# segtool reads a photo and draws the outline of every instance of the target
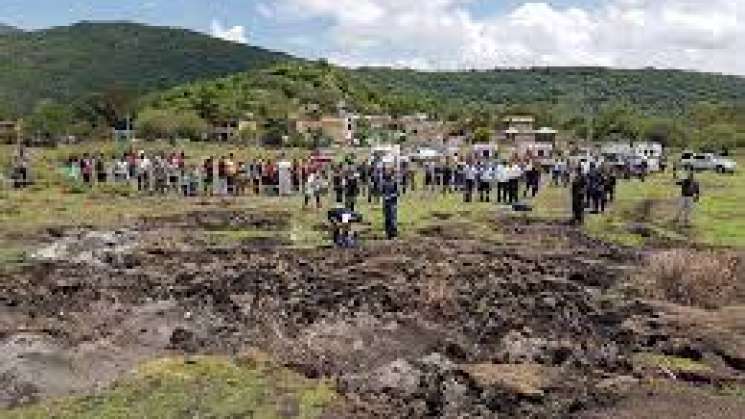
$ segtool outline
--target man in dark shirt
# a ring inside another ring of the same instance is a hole
[[[383,206],[385,224],[386,236],[388,240],[392,240],[398,236],[397,225],[397,214],[398,192],[398,187],[395,178],[391,172],[387,170],[382,184]]]
[[[336,167],[333,173],[332,179],[332,183],[335,194],[335,201],[338,205],[343,203],[343,195],[344,191],[343,184],[343,179],[340,167]]]
[[[690,219],[696,202],[698,202],[700,198],[700,188],[698,183],[694,178],[693,172],[690,172],[686,178],[676,183],[681,187],[681,202],[679,211],[675,219],[676,223],[682,222],[682,225],[686,227],[690,225]]]
[[[345,187],[345,194],[346,208],[350,210],[351,212],[355,212],[355,206],[357,198],[359,192],[358,173],[351,169],[347,174],[346,178]]]
[[[587,181],[580,168],[578,168],[571,186],[573,221],[576,225],[582,225],[584,220],[585,200],[587,185]]]

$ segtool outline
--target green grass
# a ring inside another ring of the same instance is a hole
[[[674,221],[678,209],[680,188],[676,185],[671,173],[652,175],[644,182],[635,179],[619,182],[615,201],[604,215],[587,215],[585,229],[591,235],[604,240],[632,247],[639,247],[656,242],[694,243],[712,246],[745,247],[745,169],[745,158],[739,158],[740,169],[735,175],[722,175],[708,172],[697,174],[697,178],[701,185],[702,199],[695,209],[691,227],[687,228],[677,225]],[[569,189],[546,187],[535,201],[535,209],[533,217],[547,219],[570,219]],[[648,232],[643,235],[631,228],[634,224],[644,227]]]
[[[215,243],[232,243],[253,237],[278,236],[295,247],[308,248],[328,243],[328,235],[322,227],[325,222],[325,213],[330,204],[330,197],[324,198],[324,211],[303,210],[300,197],[289,198],[251,197],[236,199],[184,199],[180,197],[142,196],[126,187],[108,185],[91,190],[64,180],[57,167],[67,156],[102,150],[108,156],[119,147],[109,142],[57,147],[50,150],[33,149],[34,168],[40,183],[26,191],[0,191],[0,234],[7,249],[0,257],[0,262],[12,263],[27,245],[33,245],[33,238],[46,228],[61,226],[87,226],[94,227],[125,226],[143,217],[171,215],[193,211],[224,208],[242,211],[266,211],[283,210],[290,214],[289,229],[281,232],[248,232],[237,234],[213,234]],[[679,188],[669,174],[651,175],[645,183],[636,180],[619,182],[616,201],[605,215],[591,215],[587,216],[586,231],[596,237],[628,246],[639,247],[662,240],[681,243],[693,242],[706,245],[745,247],[745,159],[741,159],[741,170],[733,176],[710,173],[699,174],[703,197],[695,211],[692,229],[684,229],[674,224],[673,219],[677,210]],[[495,241],[502,240],[493,223],[496,206],[476,203],[464,206],[461,193],[447,196],[417,192],[401,198],[399,206],[399,224],[401,236],[408,239],[419,237],[421,231],[439,225],[463,232],[463,236]],[[136,148],[151,151],[184,149],[193,164],[209,155],[223,155],[233,151],[239,159],[259,157],[300,156],[307,152],[300,150],[270,150],[211,143],[179,143],[175,148],[164,142],[138,143]],[[549,220],[570,219],[569,190],[562,188],[546,187],[533,202],[534,210],[530,217]],[[379,239],[383,237],[383,214],[380,205],[368,205],[365,197],[360,197],[358,206],[368,225],[363,233],[364,239]],[[9,162],[10,146],[0,146],[5,153],[0,154],[0,166]],[[633,224],[641,225],[649,234],[641,235],[629,228]]]
[[[703,363],[686,358],[650,353],[639,353],[634,356],[634,363],[638,365],[650,368],[663,368],[674,373],[689,372],[700,372],[711,371],[711,367]]]
[[[163,359],[147,363],[109,389],[94,395],[55,400],[0,413],[1,419],[70,418],[163,418],[204,417],[223,418],[232,417],[279,418],[288,412],[294,417],[311,419],[319,417],[336,398],[335,392],[324,382],[308,380],[290,371],[251,359],[235,360],[222,357],[195,357],[190,359],[180,358]]]

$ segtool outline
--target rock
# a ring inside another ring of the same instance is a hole
[[[547,339],[526,337],[516,331],[512,331],[503,337],[501,341],[502,349],[502,354],[505,361],[511,363],[532,362],[540,359],[544,357],[548,344]]]
[[[415,393],[419,388],[420,384],[421,372],[414,367],[406,360],[399,359],[371,373],[369,377],[368,390],[372,392],[382,392],[392,390],[401,395],[406,396]]]
[[[468,386],[452,378],[450,378],[442,383],[442,393],[444,412],[444,417],[457,417],[459,413],[465,411],[464,407],[469,403],[468,390]]]
[[[420,359],[419,362],[423,367],[433,367],[441,372],[445,372],[453,370],[455,366],[451,361],[442,355],[438,353],[433,353]]]
[[[558,369],[551,367],[547,367],[535,364],[524,364],[520,365],[508,364],[474,364],[461,366],[461,369],[469,375],[474,381],[478,385],[483,388],[497,387],[505,391],[525,397],[536,398],[541,398],[544,394],[544,389],[548,387],[558,376]]]
[[[601,381],[597,384],[597,388],[600,390],[612,392],[617,393],[625,393],[632,389],[635,386],[639,384],[639,380],[631,376],[623,375],[605,379]]]

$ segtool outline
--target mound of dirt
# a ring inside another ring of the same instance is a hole
[[[422,239],[415,242],[370,243],[363,248],[343,251],[335,249],[294,250],[271,247],[251,247],[170,249],[159,253],[134,249],[126,266],[63,261],[33,266],[0,282],[0,325],[22,324],[29,329],[48,331],[54,351],[64,356],[76,353],[89,354],[82,387],[89,388],[90,381],[104,383],[118,372],[146,358],[173,351],[181,353],[238,353],[251,346],[273,354],[279,361],[308,376],[333,378],[346,400],[336,417],[424,417],[567,416],[613,403],[620,395],[615,384],[634,374],[634,352],[667,350],[657,344],[669,340],[693,347],[672,321],[655,327],[661,309],[650,304],[611,298],[604,294],[627,275],[629,267],[639,262],[637,254],[587,238],[576,230],[560,224],[504,224],[505,242],[499,245],[469,240]],[[0,377],[0,386],[17,389],[1,395],[6,406],[54,393],[18,372]],[[237,219],[219,218],[219,226],[256,222],[260,216]],[[19,333],[11,329],[0,333],[3,345],[12,345]],[[189,221],[216,226],[211,220]],[[79,359],[73,356],[70,365],[77,368]],[[730,350],[716,356],[732,357]],[[730,374],[740,374],[733,364]],[[107,374],[92,374],[98,368]],[[713,346],[704,351],[717,353]]]

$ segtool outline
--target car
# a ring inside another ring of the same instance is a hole
[[[721,173],[733,173],[737,167],[737,163],[732,160],[710,153],[698,153],[686,152],[682,154],[679,166],[684,169],[700,171],[711,170]]]

